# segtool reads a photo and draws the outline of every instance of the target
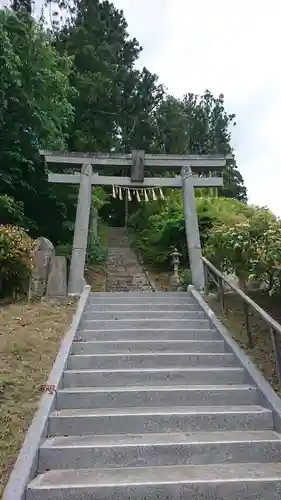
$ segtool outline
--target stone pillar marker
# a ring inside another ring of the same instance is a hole
[[[57,301],[64,303],[66,302],[67,294],[67,267],[66,258],[63,256],[56,256],[53,260],[49,276],[46,293],[46,299]]]
[[[70,272],[68,293],[71,294],[80,295],[84,285],[84,272],[86,257],[87,246],[89,225],[91,205],[91,198],[92,186],[91,182],[92,170],[92,166],[88,164],[83,164],[81,171],[80,184],[75,227]]]
[[[187,241],[192,278],[192,282],[196,289],[200,291],[204,289],[205,284],[203,264],[201,258],[202,254],[197,214],[196,209],[196,204],[194,190],[194,183],[192,177],[192,171],[190,165],[182,168],[181,174],[182,178],[184,209],[185,224]]]

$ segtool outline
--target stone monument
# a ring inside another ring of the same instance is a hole
[[[46,299],[51,300],[58,301],[65,304],[67,297],[67,265],[66,258],[62,256],[55,256],[52,261],[48,278],[46,294]]]
[[[40,237],[36,239],[32,255],[32,272],[29,287],[29,300],[33,298],[36,299],[58,300],[60,302],[65,302],[67,295],[67,266],[66,257],[56,256],[53,244],[46,237]]]
[[[55,256],[55,252],[53,244],[46,237],[40,237],[35,240],[35,245],[32,254],[32,271],[30,279],[29,288],[29,300],[32,298],[41,298],[46,293],[48,278],[52,262]]]

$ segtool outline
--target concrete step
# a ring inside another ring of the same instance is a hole
[[[108,329],[109,330],[117,328],[121,330],[126,329],[146,329],[161,328],[172,329],[176,328],[181,329],[196,329],[209,328],[210,324],[208,319],[146,319],[130,318],[128,319],[118,319],[120,320],[112,319],[110,320],[84,319],[80,325],[79,330],[83,329],[100,330]]]
[[[112,290],[120,291],[121,290],[125,291],[129,293],[130,292],[134,289],[140,290],[141,289],[145,292],[146,289],[151,289],[150,285],[146,284],[142,284],[142,285],[137,284],[137,285],[133,283],[133,284],[128,285],[124,285],[124,286],[119,284],[115,285],[108,285],[107,287],[111,289]]]
[[[125,248],[116,248],[109,250],[108,259],[107,263],[109,264],[108,268],[111,270],[117,267],[118,269],[126,266],[139,267],[140,265],[137,261],[135,256],[130,249],[123,247]],[[116,259],[118,259],[118,263],[116,263]]]
[[[183,320],[204,319],[205,315],[203,311],[169,311],[169,310],[158,312],[160,311],[146,311],[131,310],[127,311],[122,311],[116,312],[112,311],[108,312],[95,312],[89,311],[84,313],[83,318],[83,323],[88,321],[99,320],[105,321],[106,320],[112,320],[121,321],[133,319],[135,321],[139,319],[143,320],[146,319],[151,319],[155,321],[160,320],[160,321],[169,320],[174,320],[175,322],[178,320]]]
[[[182,353],[203,352],[211,353],[214,352],[224,352],[225,348],[225,344],[223,340],[215,340],[211,341],[203,340],[198,341],[190,340],[184,340],[180,341],[168,340],[160,341],[148,340],[144,341],[140,340],[136,341],[126,340],[128,341],[101,341],[73,342],[72,354],[100,354],[123,353],[161,352],[178,352]]]
[[[117,308],[118,305],[123,306],[129,309],[131,305],[135,305],[135,302],[138,301],[137,307],[141,308],[142,304],[146,305],[148,301],[149,303],[150,309],[154,309],[154,306],[168,308],[173,309],[174,306],[180,306],[184,308],[191,306],[196,306],[194,300],[177,298],[178,299],[170,299],[166,300],[158,297],[154,298],[150,296],[150,290],[143,289],[145,290],[141,294],[145,296],[149,295],[145,300],[140,297],[130,296],[134,293],[133,291],[129,292],[125,291],[121,292],[114,292],[115,295],[119,295],[123,294],[123,296],[119,298],[97,299],[93,301],[89,300],[87,303],[87,308],[91,308],[94,307],[99,308],[99,306],[103,309],[111,306]],[[199,309],[197,305],[196,309]]]
[[[178,384],[198,384],[202,383],[215,384],[241,384],[245,381],[245,373],[243,369],[238,367],[217,368],[198,368],[197,367],[180,369],[176,368],[161,369],[157,369],[97,370],[68,370],[64,372],[63,379],[63,388],[80,387],[101,387],[105,386],[124,387],[131,384],[135,385]]]
[[[280,500],[281,494],[281,463],[244,463],[234,464],[191,466],[150,467],[94,470],[53,470],[39,476],[28,485],[27,500],[72,500],[76,499],[83,500],[141,500],[205,500],[209,499],[224,500]]]
[[[76,339],[81,339],[87,341],[105,341],[128,340],[132,341],[137,340],[142,340],[142,341],[154,339],[155,341],[172,340],[176,341],[179,340],[217,340],[221,338],[217,331],[208,328],[198,329],[177,329],[179,328],[171,329],[160,328],[148,329],[132,329],[114,329],[102,330],[80,329],[77,333]]]
[[[137,298],[137,302],[141,302],[146,301],[151,299],[161,301],[168,301],[173,300],[184,301],[187,303],[194,303],[196,302],[192,295],[188,292],[170,292],[164,291],[158,292],[152,292],[154,291],[146,292],[144,296],[143,293],[144,292],[134,291],[129,295],[125,292],[92,292],[89,297],[89,302],[93,303],[97,300],[101,300],[106,303],[109,300],[123,300],[129,301],[133,298],[134,302]]]
[[[98,308],[99,305],[102,308],[113,306],[116,307],[120,305],[129,307],[137,302],[140,307],[144,304],[145,305],[148,301],[151,309],[155,306],[168,307],[172,308],[175,306],[180,306],[184,307],[195,306],[194,300],[188,297],[186,298],[174,297],[176,298],[164,298],[151,296],[149,291],[141,292],[144,297],[137,297],[132,294],[137,293],[131,291],[130,293],[126,292],[117,292],[110,294],[110,298],[103,298],[89,299],[89,300],[86,306],[90,308],[94,306]]]
[[[146,284],[142,285],[137,285],[133,284],[129,285],[124,285],[124,286],[117,284],[119,285],[108,285],[108,288],[112,289],[110,290],[115,290],[119,291],[121,290],[129,292],[127,293],[131,292],[132,289],[141,289],[145,292],[146,288],[150,289],[151,288],[150,285]]]
[[[149,302],[151,304],[167,304],[172,306],[174,304],[183,304],[187,305],[196,303],[192,297],[186,293],[180,295],[176,292],[171,293],[165,292],[161,293],[161,295],[155,292],[145,292],[132,291],[131,293],[123,292],[105,292],[106,295],[102,296],[101,297],[100,293],[95,292],[91,294],[88,301],[88,305],[103,304],[101,305],[116,304],[128,304],[136,302],[140,304]]]
[[[123,278],[133,280],[134,278],[134,277],[130,275],[126,269],[121,269],[123,270],[118,269],[118,271],[114,270],[113,270],[112,274],[111,272],[108,272],[107,275],[108,279],[114,278],[113,279]]]
[[[183,406],[190,405],[194,406],[198,405],[227,405],[258,404],[259,397],[256,387],[245,384],[243,385],[199,385],[151,386],[129,386],[125,388],[119,387],[103,387],[99,388],[85,387],[61,389],[57,393],[57,409],[78,408],[119,408],[139,406]]]
[[[134,278],[133,277],[127,270],[123,269],[118,269],[118,271],[115,269],[107,271],[107,281],[109,281],[128,280],[132,282]]]
[[[67,369],[95,369],[150,368],[162,368],[173,367],[182,368],[196,366],[208,367],[237,366],[238,361],[232,353],[197,353],[165,352],[158,352],[154,352],[132,353],[128,354],[124,353],[104,354],[80,354],[70,355],[67,364]]]
[[[98,435],[137,433],[177,432],[220,431],[273,430],[273,415],[271,410],[257,405],[230,406],[222,406],[150,407],[115,408],[79,409],[66,409],[53,412],[49,420],[49,436],[76,435],[87,435],[91,434]]]
[[[139,272],[143,272],[143,271],[140,266],[136,263],[136,261],[132,259],[132,255],[130,253],[124,260],[126,263],[126,267],[123,263],[116,268],[114,260],[115,260],[115,256],[114,255],[114,259],[110,260],[109,264],[114,264],[107,267],[107,275],[109,279],[112,278],[122,276],[128,276],[134,279],[134,274],[133,276],[131,270],[135,271],[138,270]]]
[[[107,285],[107,289],[111,291],[115,291],[110,288],[110,287],[114,285],[116,286],[120,284],[126,285],[132,285],[133,280],[131,279],[133,278],[127,279],[127,280],[123,278],[123,279],[117,277],[115,278],[108,278],[108,276],[106,281]],[[126,289],[123,290],[126,291]],[[117,289],[116,291],[118,291]]]
[[[52,469],[68,469],[140,467],[145,466],[198,465],[203,465],[223,463],[264,462],[281,462],[281,436],[275,432],[269,431],[249,431],[182,433],[161,433],[96,436],[90,435],[86,436],[54,437],[48,439],[42,444],[39,454],[39,473]]]
[[[120,287],[118,286],[125,287],[131,287],[133,283],[133,279],[119,278],[114,278],[116,279],[108,280],[107,281],[107,286],[109,289],[113,289],[110,287]],[[126,290],[126,288],[123,289]]]
[[[167,303],[152,303],[148,301],[140,303],[136,302],[137,301],[126,303],[125,300],[120,303],[115,302],[111,304],[106,303],[96,304],[97,303],[90,304],[86,307],[85,311],[86,313],[91,312],[122,312],[120,311],[128,312],[132,310],[140,312],[140,311],[151,312],[156,312],[166,311],[168,306],[172,311],[202,311],[198,305],[194,303],[192,304],[186,303],[184,302],[170,305]]]
[[[184,299],[188,298],[195,302],[194,298],[192,296],[189,292],[168,292],[159,291],[155,292],[149,292],[144,296],[142,292],[132,292],[131,297],[138,297],[138,300],[144,300],[148,298],[148,296],[156,298],[164,298],[168,299],[173,298],[171,299],[179,298]],[[125,293],[120,293],[100,292],[90,293],[90,300],[98,298],[106,299],[111,298],[123,298],[128,295]]]

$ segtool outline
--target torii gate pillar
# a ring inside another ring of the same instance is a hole
[[[184,211],[185,224],[190,266],[192,278],[192,282],[194,286],[198,291],[202,291],[204,289],[205,283],[203,263],[201,257],[202,257],[200,237],[196,207],[196,203],[194,191],[194,183],[192,177],[191,167],[187,166],[182,168],[181,174],[182,176]]]
[[[77,208],[72,254],[69,281],[69,285],[68,294],[80,295],[83,289],[84,283],[84,270],[85,266],[88,237],[91,204],[92,186],[92,166],[89,164],[84,164],[81,169],[81,173],[79,193]]]

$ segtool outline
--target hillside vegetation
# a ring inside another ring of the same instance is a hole
[[[82,0],[52,2],[52,23],[42,18],[38,21],[31,17],[31,0],[12,1],[10,8],[0,10],[0,167],[0,222],[2,226],[0,234],[0,292],[2,296],[11,293],[11,287],[19,289],[26,286],[29,263],[29,248],[33,238],[44,236],[50,239],[57,248],[57,253],[70,257],[77,201],[77,186],[55,185],[47,183],[47,166],[39,153],[40,148],[67,151],[129,152],[133,149],[144,149],[147,153],[226,154],[232,157],[223,171],[224,188],[196,190],[198,215],[203,252],[217,265],[227,272],[236,272],[242,284],[250,278],[266,283],[268,293],[278,294],[280,290],[278,266],[281,262],[279,246],[280,223],[268,210],[247,206],[247,192],[236,162],[231,140],[231,133],[236,124],[235,114],[225,109],[223,93],[216,96],[207,90],[201,95],[196,95],[189,88],[181,99],[168,94],[156,75],[147,68],[137,69],[136,63],[142,49],[136,39],[129,36],[125,16],[108,1]],[[180,191],[166,189],[165,200],[138,203],[135,198],[129,205],[129,226],[134,244],[152,266],[169,267],[171,249],[176,245],[182,254],[182,268],[188,269],[188,262],[181,195]],[[123,225],[125,217],[124,201],[112,198],[110,189],[93,189],[92,205],[99,209],[99,218],[107,224]],[[90,236],[87,263],[100,265],[106,257],[106,251],[100,237]],[[28,245],[17,247],[19,233]],[[60,166],[51,170],[62,171]]]

